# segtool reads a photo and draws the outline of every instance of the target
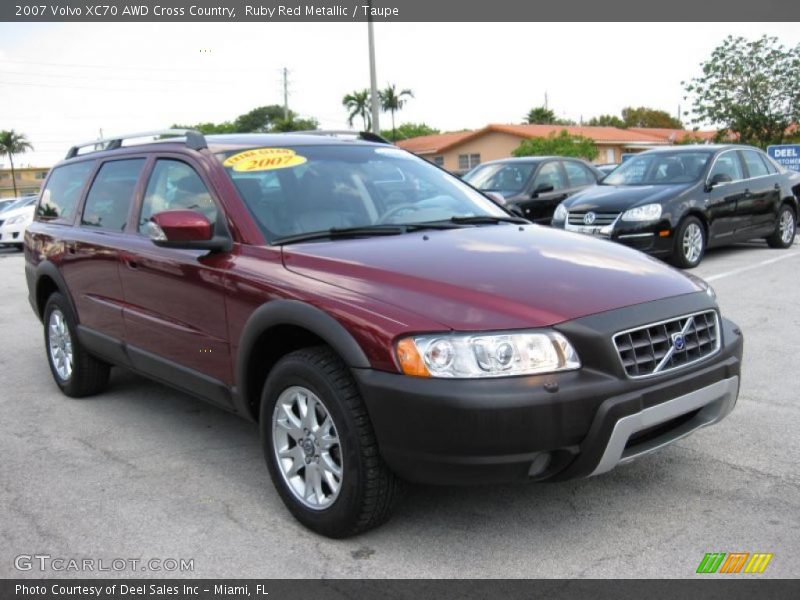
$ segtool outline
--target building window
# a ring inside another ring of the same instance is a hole
[[[440,167],[444,167],[444,157],[440,155],[439,156],[435,156],[432,158],[432,162],[436,165]]]
[[[47,171],[41,171],[35,173],[35,179],[39,180],[43,180],[45,179],[47,175]]]
[[[469,169],[476,166],[480,163],[480,154],[462,154],[458,156],[459,170]]]

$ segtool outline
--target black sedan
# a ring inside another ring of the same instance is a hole
[[[553,226],[610,239],[672,261],[677,267],[692,268],[699,264],[707,247],[719,246],[755,238],[765,238],[771,247],[787,249],[794,241],[800,194],[800,173],[786,170],[757,148],[740,145],[695,145],[646,151],[624,162],[597,186],[576,194],[558,206],[553,217]]]
[[[550,224],[555,209],[560,202],[586,187],[595,185],[605,175],[589,164],[579,159],[553,156],[510,158],[482,163],[465,174],[462,178],[471,185],[483,191],[502,195],[505,204],[509,207],[519,209],[521,215],[530,220],[542,224]]]

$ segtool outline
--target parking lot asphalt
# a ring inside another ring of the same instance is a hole
[[[331,541],[304,530],[286,511],[268,479],[255,426],[197,400],[116,368],[107,393],[79,401],[62,396],[51,379],[44,352],[42,328],[27,303],[21,253],[0,251],[0,373],[0,577],[76,577],[94,574],[15,569],[15,556],[38,554],[77,559],[194,559],[194,572],[132,571],[93,573],[100,576],[159,577],[163,576],[280,578],[405,577],[691,577],[706,552],[769,552],[775,555],[762,577],[798,577],[800,550],[800,377],[797,362],[800,334],[800,243],[787,250],[771,250],[761,241],[710,252],[695,273],[713,282],[723,314],[739,323],[746,339],[741,393],[737,407],[725,421],[602,476],[564,483],[468,488],[411,487],[392,520],[379,529],[349,540]]]

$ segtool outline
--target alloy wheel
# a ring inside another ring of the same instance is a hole
[[[791,244],[795,235],[795,226],[793,213],[787,209],[782,212],[779,223],[779,228],[782,242],[787,245]]]
[[[292,386],[281,393],[276,402],[272,417],[272,445],[278,469],[291,492],[305,506],[313,510],[322,510],[331,506],[337,498],[342,485],[343,471],[342,451],[338,434],[328,409],[316,394],[303,386]]]
[[[700,226],[696,223],[692,222],[685,229],[682,240],[682,248],[685,259],[691,264],[697,263],[701,255],[703,247],[703,233]]]
[[[58,376],[62,381],[66,381],[70,378],[73,368],[73,347],[70,332],[63,313],[58,309],[54,309],[50,314],[48,325],[48,344],[51,362]]]

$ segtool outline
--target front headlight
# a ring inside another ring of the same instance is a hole
[[[580,361],[575,350],[563,335],[552,331],[538,332],[506,333],[430,334],[402,338],[397,344],[396,351],[399,364],[404,374],[425,377],[450,378],[480,378],[538,374],[580,369]]]
[[[554,212],[553,219],[555,221],[566,221],[568,214],[567,210],[562,203],[557,206]]]
[[[27,215],[18,215],[16,216],[11,218],[6,221],[7,224],[12,225],[10,224],[15,224],[23,222],[27,220]]]
[[[624,221],[631,221],[635,222],[650,221],[656,220],[660,218],[662,213],[662,205],[654,203],[645,205],[627,210],[622,214],[621,219]]]

